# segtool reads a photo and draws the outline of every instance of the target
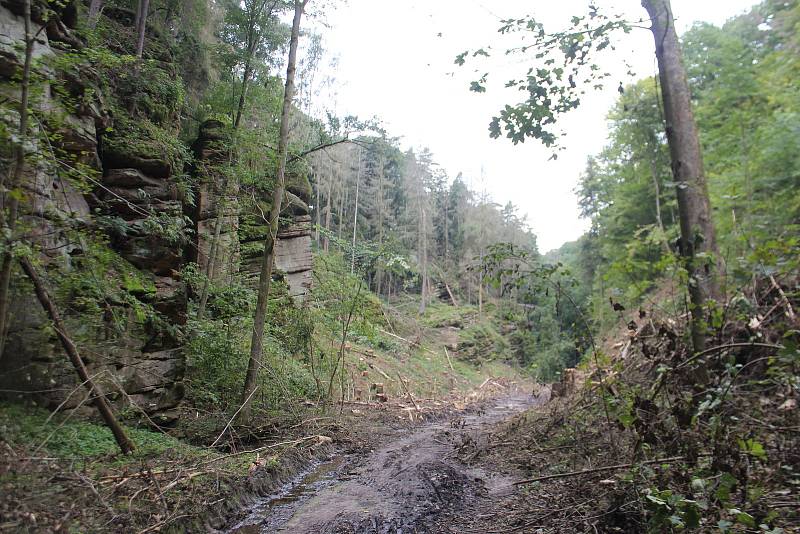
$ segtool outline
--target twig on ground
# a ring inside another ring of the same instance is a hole
[[[258,384],[248,396],[245,400],[234,413],[229,420],[221,432],[210,446],[213,448],[224,435],[228,429],[231,425],[235,418],[245,405],[247,405],[252,397],[259,388]]]
[[[409,390],[406,383],[398,372],[397,375],[400,382],[407,395],[414,406],[417,412],[421,412],[420,408],[413,396]]]
[[[673,462],[686,459],[683,455],[672,457],[640,462],[607,466],[590,469],[569,472],[549,475],[515,482],[511,485],[517,486],[542,481],[554,479],[565,478],[587,474],[611,471],[633,467],[639,465],[644,465]]]

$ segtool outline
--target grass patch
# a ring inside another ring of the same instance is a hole
[[[0,406],[0,438],[13,446],[20,446],[34,450],[41,446],[40,452],[45,455],[61,458],[75,458],[86,459],[119,454],[119,449],[110,430],[105,426],[66,415],[58,414],[48,421],[49,412],[41,408],[3,402]],[[135,454],[129,457],[132,461],[145,457],[160,455],[168,451],[191,453],[193,448],[168,435],[137,428],[126,428],[127,433],[137,447]]]

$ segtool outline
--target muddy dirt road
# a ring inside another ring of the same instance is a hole
[[[456,515],[463,509],[473,513],[482,503],[500,499],[512,491],[511,478],[468,465],[461,460],[472,450],[479,450],[485,446],[486,430],[492,425],[521,411],[534,404],[535,399],[528,396],[515,396],[497,400],[482,410],[442,422],[429,423],[411,431],[396,435],[374,450],[359,456],[339,456],[313,466],[299,476],[280,493],[256,503],[246,518],[227,532],[234,534],[297,533],[397,533],[448,532],[440,526],[443,518]]]

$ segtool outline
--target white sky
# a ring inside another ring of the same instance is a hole
[[[326,18],[330,27],[321,31],[329,59],[338,58],[335,67],[321,65],[322,75],[334,78],[333,90],[322,99],[339,115],[353,114],[363,118],[376,116],[383,120],[390,135],[402,137],[402,147],[428,147],[452,179],[461,171],[476,190],[486,189],[496,202],[504,204],[509,200],[521,208],[538,238],[540,251],[545,252],[582,235],[588,224],[579,218],[574,190],[588,155],[597,153],[606,142],[606,113],[615,100],[618,82],[630,83],[622,59],[626,59],[640,78],[655,72],[652,36],[647,30],[635,29],[601,65],[615,75],[604,92],[585,98],[580,108],[568,115],[562,125],[568,133],[557,161],[547,161],[552,152],[534,140],[515,146],[507,139],[490,140],[487,128],[492,116],[507,103],[516,103],[517,95],[501,88],[508,77],[524,73],[527,66],[501,57],[478,67],[499,85],[480,95],[467,90],[477,63],[458,68],[453,62],[455,55],[465,50],[493,44],[502,49],[496,31],[500,18],[519,17],[530,11],[553,30],[565,27],[572,14],[584,13],[587,0],[348,0],[329,12]],[[719,24],[757,3],[753,0],[672,0],[679,30],[684,31],[697,19]],[[646,15],[638,0],[596,0],[601,7],[622,5],[629,21]]]

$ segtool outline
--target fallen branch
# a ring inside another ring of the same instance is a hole
[[[682,456],[671,457],[634,463],[622,464],[570,472],[550,475],[514,482],[513,486],[528,484],[541,481],[554,479],[565,478],[587,474],[611,471],[633,467],[639,465],[645,465],[672,462],[686,459]]]
[[[794,321],[796,317],[795,313],[789,301],[784,292],[780,286],[776,281],[773,275],[770,275],[769,278],[773,287],[778,291],[780,298],[781,303],[783,304],[786,309],[786,314],[790,319]]]
[[[38,299],[52,322],[57,335],[62,345],[78,375],[83,382],[106,425],[110,428],[119,447],[124,454],[129,454],[133,452],[135,447],[114,415],[102,391],[89,374],[75,344],[67,334],[66,329],[57,307],[51,298],[36,270],[28,257],[22,257],[19,261],[23,270],[31,281]]]
[[[393,380],[390,376],[383,371],[374,364],[368,361],[366,362],[368,366],[368,367],[372,369],[377,372],[388,381],[392,382]]]
[[[424,347],[417,341],[410,340],[402,337],[398,335],[391,333],[381,329],[377,329],[382,333],[398,339],[410,345],[410,346],[414,346],[418,348],[435,356],[441,356],[433,351]]]
[[[398,371],[397,375],[400,382],[407,395],[411,401],[415,408],[417,412],[420,412],[421,410],[419,406],[410,392],[405,382],[402,378]]]
[[[675,370],[681,369],[697,360],[698,359],[706,355],[732,348],[741,348],[754,347],[769,348],[779,350],[786,348],[783,345],[775,344],[752,342],[741,342],[739,343],[733,343],[712,347],[702,351],[696,354],[683,362],[676,367]]]
[[[269,445],[262,446],[254,449],[241,451],[217,457],[197,464],[198,468],[218,462],[225,459],[242,455],[255,453],[283,446],[293,446],[314,439],[321,443],[325,442],[329,442],[332,438],[321,435],[312,435],[300,439],[281,442]]]
[[[444,350],[445,354],[451,371],[454,371],[454,368],[450,357],[446,346],[445,345]]]
[[[257,384],[256,386],[246,399],[234,413],[225,426],[221,432],[210,446],[210,447],[214,447],[224,435],[233,422],[236,417],[245,405],[249,402],[251,398],[259,388]]]

